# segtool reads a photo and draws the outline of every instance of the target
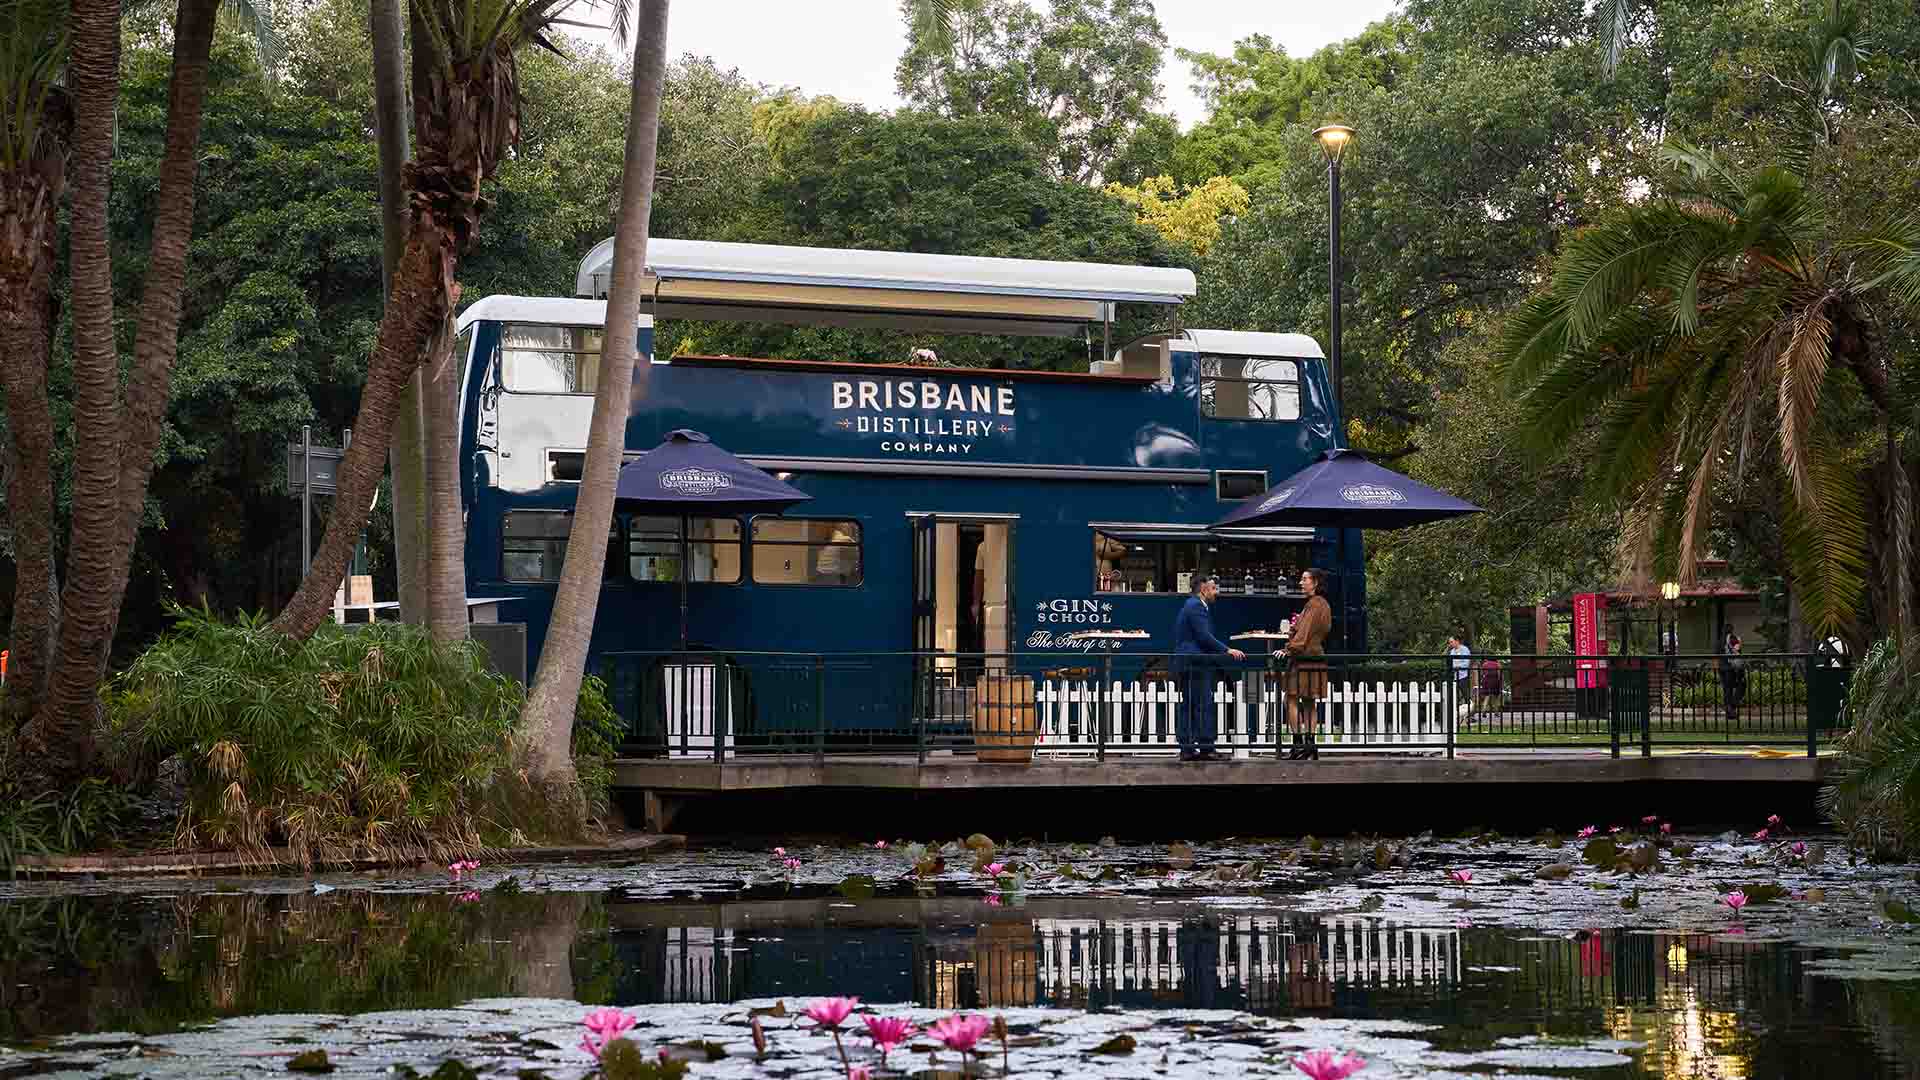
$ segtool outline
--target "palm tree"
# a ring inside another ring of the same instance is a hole
[[[34,767],[52,781],[73,778],[90,766],[93,722],[164,418],[193,226],[198,145],[218,0],[177,0],[166,134],[140,309],[124,391],[116,335],[107,208],[118,89],[121,5],[118,0],[77,0],[67,9],[38,0],[17,0],[0,13],[13,32],[6,43],[7,155],[0,168],[6,215],[21,231],[9,240],[4,321],[9,349],[9,411],[28,428],[29,452],[40,458],[40,425],[46,416],[47,306],[41,277],[54,261],[50,243],[63,171],[70,167],[74,460],[66,583],[53,599],[52,542],[41,544],[22,568],[18,597],[27,609],[26,654],[37,667],[23,671],[21,701],[8,701],[11,716],[33,715],[20,735]],[[21,499],[9,506],[16,532],[51,541],[51,473],[43,459],[9,476]]]
[[[1773,469],[1779,478],[1792,592],[1804,619],[1824,634],[1852,625],[1859,613],[1869,556],[1865,457],[1882,453],[1898,475],[1896,502],[1908,503],[1898,441],[1891,426],[1894,391],[1877,331],[1893,308],[1920,309],[1920,260],[1912,257],[1915,228],[1884,228],[1842,238],[1798,175],[1781,166],[1741,171],[1710,153],[1675,144],[1661,152],[1672,173],[1663,196],[1615,212],[1566,242],[1547,285],[1513,314],[1503,330],[1499,355],[1523,408],[1523,426],[1537,451],[1562,451],[1593,422],[1599,427],[1589,467],[1598,494],[1629,507],[1621,545],[1628,575],[1645,580],[1657,562],[1675,564],[1681,581],[1690,580],[1708,532],[1718,486]],[[1904,561],[1894,558],[1886,568],[1896,597],[1911,594]]]
[[[401,0],[370,0],[368,16],[374,98],[374,123],[379,156],[383,251],[382,276],[383,295],[389,292],[405,244],[407,219],[404,167],[409,155],[406,45]],[[425,620],[428,565],[424,546],[426,533],[425,470],[421,375],[416,372],[403,392],[395,422],[390,453],[392,477],[390,491],[400,618],[417,625]]]
[[[0,347],[6,354],[0,365],[0,387],[5,391],[11,439],[6,466],[6,497],[17,577],[10,640],[10,679],[0,737],[9,740],[36,709],[45,686],[58,607],[54,551],[53,465],[54,433],[47,392],[47,360],[55,316],[50,286],[57,260],[57,211],[64,193],[67,149],[73,120],[70,98],[61,84],[67,36],[66,0],[11,0],[0,7],[0,156]]]
[[[433,339],[450,318],[458,295],[454,279],[461,257],[471,246],[484,206],[480,188],[517,139],[519,130],[518,51],[529,44],[554,49],[544,34],[571,0],[423,0],[411,6],[414,157],[405,168],[409,216],[406,239],[377,335],[355,427],[356,437],[340,467],[334,508],[306,578],[273,625],[293,637],[308,637],[324,618],[368,512],[369,501],[382,473],[399,402]]]
[[[534,683],[522,713],[521,729],[533,776],[555,790],[571,785],[575,778],[571,749],[572,723],[595,618],[614,507],[617,474],[623,462],[631,397],[646,395],[646,367],[635,365],[636,330],[640,308],[666,63],[665,37],[669,0],[635,0],[639,10],[619,213],[616,223],[613,274],[607,298],[603,351],[583,474],[551,618]]]

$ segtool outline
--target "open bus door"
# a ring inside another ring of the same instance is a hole
[[[1003,672],[1011,666],[1007,655],[1012,651],[1012,579],[1014,523],[1011,519],[968,515],[944,516],[928,514],[913,519],[913,589],[912,596],[915,726],[925,725],[931,735],[958,734],[970,731],[978,678],[986,674]]]

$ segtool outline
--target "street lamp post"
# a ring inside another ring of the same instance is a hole
[[[1341,347],[1342,309],[1340,264],[1341,260],[1341,202],[1340,167],[1342,155],[1354,136],[1354,129],[1346,125],[1330,124],[1315,129],[1313,135],[1327,157],[1330,195],[1329,254],[1330,301],[1329,373],[1331,378],[1335,410],[1344,425],[1343,365]]]
[[[1344,442],[1344,423],[1343,370],[1341,352],[1341,242],[1340,235],[1341,213],[1340,160],[1354,133],[1353,128],[1338,123],[1315,128],[1313,135],[1328,160],[1330,200],[1329,252],[1330,307],[1329,372],[1333,398],[1332,409],[1336,421],[1334,446]],[[1345,563],[1345,529],[1340,532],[1340,640],[1343,651],[1350,647],[1349,629],[1351,625],[1347,567]]]
[[[1661,595],[1667,609],[1667,627],[1673,638],[1673,651],[1669,654],[1667,638],[1663,635],[1658,644],[1658,651],[1666,657],[1662,683],[1662,706],[1671,706],[1672,655],[1677,653],[1678,646],[1677,621],[1677,610],[1674,606],[1680,595],[1681,587],[1678,582],[1668,581],[1661,584]],[[1658,630],[1659,622],[1657,617],[1656,624]]]

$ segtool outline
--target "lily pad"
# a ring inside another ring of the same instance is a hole
[[[288,1071],[311,1073],[326,1073],[334,1071],[336,1067],[329,1059],[325,1050],[315,1049],[293,1056],[286,1065]]]
[[[849,875],[838,884],[837,889],[841,895],[854,900],[869,900],[875,895],[876,887],[875,879],[869,874],[857,873]]]
[[[1573,870],[1572,864],[1562,862],[1549,864],[1536,871],[1535,876],[1540,879],[1549,880],[1563,880],[1569,877]]]
[[[1115,1055],[1131,1054],[1137,1049],[1136,1039],[1131,1035],[1122,1033],[1103,1042],[1090,1052],[1098,1054]]]
[[[1588,841],[1582,850],[1582,858],[1590,865],[1605,869],[1612,869],[1622,856],[1619,847],[1610,837],[1596,837]]]

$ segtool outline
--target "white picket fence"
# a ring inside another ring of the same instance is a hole
[[[1039,734],[1034,747],[1037,755],[1060,757],[1098,754],[1102,705],[1108,711],[1105,753],[1109,755],[1177,755],[1177,724],[1185,695],[1178,684],[1170,682],[1108,682],[1080,681],[1046,680],[1036,688]],[[1438,683],[1356,683],[1333,681],[1317,710],[1313,730],[1322,752],[1379,751],[1443,752],[1447,741],[1447,710],[1459,706]],[[1243,681],[1216,681],[1212,688],[1217,726],[1216,749],[1240,759],[1251,757],[1251,747],[1287,741],[1282,687],[1275,678]]]
[[[1448,710],[1466,706],[1438,682],[1352,683],[1334,679],[1317,709],[1313,731],[1322,753],[1349,753],[1363,750],[1420,753],[1445,752]],[[1179,682],[1116,680],[1106,684],[1107,733],[1105,751],[1109,756],[1172,756],[1178,754],[1177,720],[1185,698]],[[1099,680],[1039,679],[1034,691],[1038,725],[1035,756],[1060,758],[1099,754],[1103,689]],[[1216,749],[1240,759],[1252,757],[1252,746],[1287,742],[1281,684],[1275,676],[1215,681]],[[666,667],[662,683],[668,757],[713,758],[717,698],[729,690],[713,665],[689,664]],[[943,721],[966,724],[974,711],[972,687],[943,688],[937,701]],[[730,756],[736,749],[729,729],[725,750]]]
[[[1216,953],[1209,971],[1220,987],[1242,986],[1251,989],[1308,976],[1344,987],[1458,985],[1463,973],[1459,931],[1410,927],[1358,916],[1326,917],[1304,927],[1274,916],[1238,916],[1220,920],[1209,940]],[[1193,957],[1178,948],[1180,934],[1196,932],[1176,920],[1095,920],[1035,919],[1033,924],[1039,957],[1037,977],[1042,994],[1057,999],[1073,998],[1096,986],[1124,990],[1177,990],[1190,976],[1183,965]]]

